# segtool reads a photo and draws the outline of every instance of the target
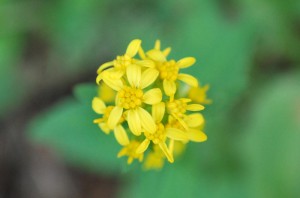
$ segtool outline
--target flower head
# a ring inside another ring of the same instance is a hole
[[[203,104],[207,104],[206,93],[201,103],[194,99],[194,93],[201,91],[205,93],[208,88],[198,88],[198,80],[191,75],[182,73],[180,70],[191,66],[197,61],[192,57],[183,58],[178,61],[173,59],[169,60],[167,58],[172,48],[161,50],[160,41],[156,41],[153,49],[144,52],[141,46],[141,40],[137,39],[130,42],[124,55],[118,56],[112,61],[102,64],[97,71],[98,75],[96,80],[100,87],[100,95],[92,100],[92,108],[96,113],[102,116],[94,120],[94,123],[99,125],[100,129],[107,134],[113,131],[115,138],[119,144],[123,146],[117,157],[127,156],[129,165],[136,159],[142,163],[145,154],[144,169],[161,169],[166,159],[169,163],[173,163],[177,153],[183,152],[185,146],[189,141],[198,142],[204,142],[207,138],[203,131],[204,121],[203,115],[198,112],[204,109]],[[193,88],[183,96],[182,95],[184,89],[183,84],[178,83],[178,80],[184,82]],[[141,59],[135,58],[138,52]]]

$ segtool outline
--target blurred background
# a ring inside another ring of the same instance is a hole
[[[0,198],[58,198],[71,197],[75,198],[118,197],[267,197],[300,197],[300,53],[300,0],[193,0],[179,1],[163,0],[129,1],[89,0],[66,0],[38,1],[2,0],[0,4],[0,171]],[[127,166],[124,159],[117,159],[116,155],[120,147],[111,136],[104,135],[91,121],[98,116],[92,112],[90,102],[93,96],[97,94],[94,83],[98,66],[124,53],[128,43],[135,38],[143,39],[143,48],[151,49],[156,39],[161,39],[163,48],[172,46],[171,58],[178,59],[188,56],[196,56],[197,64],[186,71],[197,76],[201,84],[210,84],[208,96],[214,102],[203,111],[207,121],[205,131],[208,136],[208,141],[200,144],[190,143],[184,155],[177,159],[173,165],[167,165],[160,171],[142,171],[138,163]]]

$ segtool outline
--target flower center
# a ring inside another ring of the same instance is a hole
[[[115,60],[114,61],[114,67],[121,70],[125,70],[129,64],[130,65],[133,61],[134,60],[130,57],[126,55],[122,56],[117,56]]]
[[[169,122],[166,126],[166,127],[179,129],[185,131],[185,129],[179,121],[174,119],[173,121]]]
[[[167,62],[163,62],[160,66],[159,64],[158,69],[160,73],[160,78],[163,79],[174,81],[177,79],[179,68],[176,64],[177,63],[173,60]]]
[[[157,129],[155,133],[144,132],[145,135],[147,139],[152,140],[154,144],[157,144],[161,142],[165,142],[164,141],[166,137],[165,133],[164,126],[162,123],[158,123],[160,124],[157,124]]]
[[[141,89],[129,87],[127,86],[120,90],[118,94],[119,101],[119,105],[124,108],[127,109],[133,109],[137,107],[141,106],[142,102],[143,95],[143,91]]]
[[[186,111],[187,106],[187,102],[185,100],[179,99],[180,100],[175,100],[171,102],[168,102],[167,105],[167,110],[169,114],[176,116],[179,118],[183,118]]]

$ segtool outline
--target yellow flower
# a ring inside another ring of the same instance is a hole
[[[114,106],[109,106],[107,107],[103,101],[100,98],[96,97],[95,97],[92,102],[92,107],[95,112],[99,114],[103,115],[103,117],[94,120],[94,123],[98,125],[102,130],[104,132],[107,134],[109,134],[111,130],[111,129],[108,125],[108,119],[111,114],[112,110],[113,110]],[[124,118],[120,117],[118,120],[118,122],[113,129],[115,137],[118,143],[122,145],[126,145],[129,144],[129,140],[126,132],[122,125],[123,121],[124,123]]]
[[[154,169],[158,169],[158,170],[162,168],[164,164],[165,159],[165,155],[164,154],[161,150],[158,145],[153,145],[153,149],[149,152],[145,159],[144,163],[143,164],[143,168],[146,170]]]
[[[116,79],[114,78],[119,78],[123,76],[126,71],[127,67],[131,65],[136,65],[148,67],[154,67],[154,63],[152,61],[148,60],[137,60],[133,58],[137,53],[139,49],[141,44],[141,40],[137,39],[135,39],[130,42],[124,55],[122,56],[117,56],[115,60],[102,64],[97,71],[98,75],[96,79],[97,84],[98,83],[102,80],[106,81],[108,77],[110,81]],[[101,75],[103,71],[111,72],[109,73],[111,74]]]
[[[188,128],[184,120],[185,119],[187,115],[185,114],[187,110],[188,111],[200,111],[204,109],[204,106],[199,104],[187,104],[192,100],[188,98],[182,98],[174,100],[172,96],[170,100],[167,104],[167,112],[175,118],[181,123],[183,127],[187,129]]]
[[[154,61],[156,66],[156,68],[159,72],[160,74],[160,78],[163,82],[163,87],[166,94],[166,95],[171,96],[175,94],[177,89],[176,82],[177,79],[182,81],[193,87],[198,87],[198,80],[194,77],[192,75],[180,73],[179,72],[180,69],[187,68],[193,65],[196,61],[197,60],[193,57],[189,57],[183,58],[178,61],[173,60],[167,61],[166,57],[169,53],[171,49],[169,48],[168,48],[163,51],[160,50],[160,41],[156,41],[156,43],[154,49],[147,51],[146,56],[140,47],[139,55],[144,59],[150,59]]]
[[[150,85],[157,79],[158,73],[155,69],[149,68],[142,72],[141,71],[141,67],[136,65],[132,65],[127,67],[126,71],[127,79],[128,83],[124,82],[120,79],[115,80],[109,82],[108,86],[109,86],[118,92],[116,98],[116,105],[113,109],[108,119],[108,125],[110,128],[114,128],[118,122],[124,110],[126,110],[126,119],[128,123],[129,127],[133,134],[139,136],[143,128],[153,134],[156,129],[156,126],[151,116],[142,106],[144,103],[150,105],[159,103],[162,99],[162,91],[158,88],[154,88],[149,90],[145,92],[144,89]]]
[[[203,131],[204,125],[204,116],[196,111],[204,110],[203,104],[209,104],[211,101],[207,98],[206,93],[208,89],[208,85],[199,88],[198,80],[191,75],[181,73],[180,69],[182,69],[192,66],[196,60],[192,57],[181,58],[178,62],[172,59],[168,60],[167,57],[171,52],[171,48],[161,49],[161,44],[159,40],[156,41],[153,49],[145,52],[141,46],[141,40],[135,39],[129,43],[124,55],[118,56],[112,61],[102,64],[97,71],[98,75],[96,81],[99,86],[99,90],[98,97],[93,98],[92,105],[94,111],[103,117],[94,120],[94,123],[98,124],[104,133],[108,134],[113,130],[117,142],[123,146],[117,157],[128,156],[127,163],[130,164],[136,159],[142,163],[145,153],[146,157],[142,167],[145,169],[161,169],[166,161],[173,163],[175,157],[184,151],[185,145],[191,141],[196,142],[201,142],[206,141],[207,137]],[[140,58],[135,57],[138,52]]]
[[[187,128],[184,128],[180,122],[176,119],[175,119],[171,116],[169,116],[168,121],[167,127],[170,127],[181,131],[181,132],[186,134],[188,138],[187,140],[195,142],[202,142],[207,140],[207,137],[205,133],[201,130],[201,125],[202,127],[204,123],[204,119],[202,114],[198,113],[193,113],[195,114],[186,115],[183,121],[186,123]],[[187,143],[187,141],[182,141],[185,143]]]
[[[167,158],[169,162],[173,163],[174,161],[173,156],[170,152],[166,144],[166,139],[167,137],[171,139],[183,141],[187,140],[187,136],[181,131],[171,127],[165,128],[164,124],[162,122],[165,112],[165,105],[162,101],[161,103],[152,106],[152,116],[157,126],[157,130],[153,133],[147,132],[149,131],[144,131],[145,140],[144,138],[144,140],[137,149],[136,153],[144,153],[147,149],[152,141],[153,145],[154,144],[158,145]]]
[[[156,40],[154,47],[154,50],[158,51],[163,54],[163,55],[165,58],[170,54],[171,50],[171,48],[169,47],[161,51],[160,49],[161,45],[160,40]],[[143,51],[142,47],[140,47],[138,52],[141,58],[145,60],[149,59],[145,54],[144,49]]]
[[[211,104],[212,102],[211,100],[207,98],[207,96],[206,92],[208,91],[209,87],[209,85],[206,85],[202,87],[201,86],[197,87],[193,87],[189,90],[188,95],[189,98],[193,101],[200,104]]]
[[[134,159],[138,159],[141,163],[143,160],[143,153],[140,154],[136,153],[136,150],[140,143],[140,142],[134,140],[132,141],[127,145],[121,149],[117,156],[119,158],[123,156],[128,156],[128,158],[127,163],[130,164],[132,163]]]

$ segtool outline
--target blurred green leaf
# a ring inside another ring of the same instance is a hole
[[[74,96],[81,102],[86,105],[91,106],[91,102],[94,97],[98,95],[98,88],[96,84],[88,83],[84,83],[82,84],[76,85],[73,92],[74,92]]]
[[[288,75],[283,78],[277,80],[265,87],[259,92],[255,94],[254,101],[243,135],[239,141],[240,153],[244,160],[247,170],[245,175],[248,181],[252,197],[298,197],[300,193],[299,185],[300,181],[300,120],[300,75]]]
[[[176,163],[166,167],[161,171],[150,171],[134,175],[131,179],[131,185],[127,184],[123,190],[119,195],[119,197],[127,197],[138,198],[136,197],[150,198],[154,196],[158,198],[173,197],[208,197],[212,198],[225,197],[232,198],[245,197],[242,184],[234,176],[226,175],[220,175],[217,177],[213,178],[209,172],[205,172],[201,167],[190,164],[187,160],[184,162],[174,162]]]
[[[18,104],[22,98],[22,91],[24,84],[20,83],[22,79],[19,72],[16,67],[18,62],[19,62],[22,51],[21,49],[22,45],[22,41],[21,37],[15,35],[11,36],[0,37],[0,41],[0,89],[2,93],[0,96],[0,117],[5,114],[7,110]]]
[[[120,147],[116,142],[112,133],[109,137],[102,132],[100,130],[97,125],[93,124],[93,119],[97,118],[97,115],[92,112],[92,109],[71,99],[68,99],[56,105],[45,113],[39,116],[31,122],[28,130],[29,132],[29,137],[34,141],[48,145],[56,150],[60,154],[70,162],[76,165],[99,172],[103,174],[117,174],[120,169],[120,163],[116,156]]]

